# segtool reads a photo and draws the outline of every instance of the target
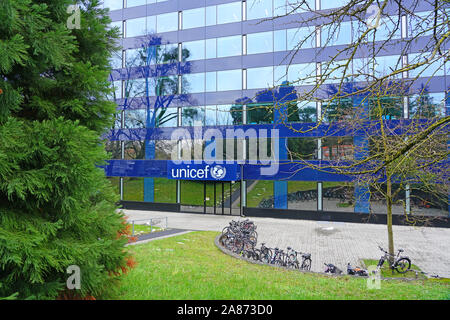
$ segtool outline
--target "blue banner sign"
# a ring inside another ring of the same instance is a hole
[[[240,166],[237,164],[221,164],[213,163],[209,164],[203,163],[199,164],[191,163],[186,163],[176,164],[171,161],[167,161],[167,175],[168,179],[187,180],[219,181],[236,181],[240,179]]]

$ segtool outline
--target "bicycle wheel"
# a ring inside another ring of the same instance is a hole
[[[404,257],[402,258],[401,258],[397,261],[396,262],[394,268],[397,272],[402,274],[408,272],[406,271],[410,270],[411,264],[410,258]]]
[[[302,261],[301,269],[304,270],[305,270],[309,271],[311,267],[311,262],[313,261],[309,258],[307,258]]]

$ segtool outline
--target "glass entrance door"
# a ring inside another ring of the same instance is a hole
[[[206,181],[181,181],[181,210],[187,212],[199,212],[207,214],[226,215],[240,215],[240,182],[232,182],[228,181],[224,182]]]

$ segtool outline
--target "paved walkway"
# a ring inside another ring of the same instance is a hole
[[[312,253],[312,271],[324,271],[324,262],[333,263],[345,271],[348,261],[353,265],[358,264],[358,260],[362,258],[378,259],[381,255],[378,244],[387,249],[387,233],[386,226],[382,225],[330,222],[297,220],[264,218],[251,218],[257,226],[258,238],[258,246],[262,242],[271,247],[277,247],[285,249],[288,245],[299,251]],[[441,228],[393,226],[395,247],[405,249],[404,254],[410,257],[412,262],[428,273],[450,278],[450,229]],[[231,220],[243,218],[228,216],[163,212],[124,210],[129,220],[162,217],[168,217],[168,227],[187,230],[198,230],[221,231]]]

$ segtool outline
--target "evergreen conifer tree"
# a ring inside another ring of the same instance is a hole
[[[78,1],[81,19],[80,29],[70,29],[67,23],[70,18],[67,8],[75,2],[68,0],[0,0],[0,284],[0,297],[51,299],[62,297],[83,298],[87,297],[102,298],[108,293],[120,274],[127,269],[128,254],[124,248],[125,242],[123,216],[116,211],[117,197],[100,166],[107,157],[101,135],[111,127],[115,108],[114,103],[108,102],[109,84],[107,80],[110,71],[108,60],[115,47],[118,31],[107,27],[110,21],[106,11],[100,8],[99,0]],[[67,269],[71,265],[79,266],[81,273],[81,289],[69,292],[65,284],[68,278]]]

